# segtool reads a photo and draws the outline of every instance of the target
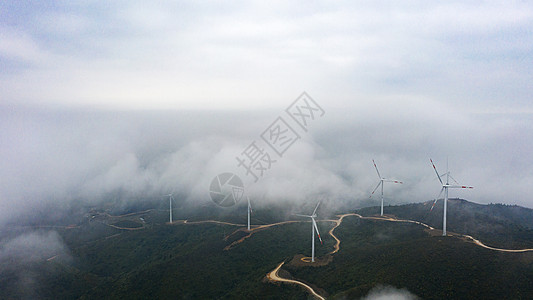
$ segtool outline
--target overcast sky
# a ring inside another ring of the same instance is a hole
[[[345,1],[327,2],[247,1],[227,3],[216,1],[191,2],[91,1],[1,1],[0,6],[0,165],[0,221],[44,201],[100,198],[109,192],[154,193],[177,188],[196,199],[204,197],[211,178],[222,171],[236,171],[235,156],[259,136],[304,90],[308,92],[326,112],[254,188],[257,195],[302,199],[321,192],[343,199],[366,199],[378,180],[370,160],[375,157],[383,174],[405,180],[404,186],[385,186],[392,202],[426,201],[437,195],[440,188],[429,163],[430,156],[444,173],[448,155],[452,173],[459,182],[476,186],[472,191],[451,191],[451,195],[483,203],[501,202],[532,207],[533,84],[533,4],[526,1]]]

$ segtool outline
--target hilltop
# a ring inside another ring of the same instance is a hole
[[[514,205],[494,204],[479,204],[456,198],[453,198],[448,200],[447,223],[447,231],[470,235],[480,239],[487,243],[497,247],[510,248],[533,248],[533,209],[526,208]],[[429,211],[434,201],[427,201],[427,202],[385,207],[385,214],[392,214],[399,218],[406,219],[416,220],[427,224],[438,229],[442,229],[443,207],[443,201],[439,200],[432,211]],[[364,215],[370,215],[379,213],[379,208],[373,207],[367,207],[357,211]]]
[[[0,261],[0,298],[29,298],[21,288],[21,281],[29,277],[35,284],[34,294],[46,299],[123,299],[143,299],[148,298],[177,299],[307,299],[307,292],[297,286],[274,284],[267,281],[265,275],[282,262],[286,262],[280,273],[307,283],[322,295],[335,299],[357,299],[367,294],[372,288],[382,285],[405,289],[424,299],[462,298],[469,299],[533,298],[531,289],[533,274],[533,253],[504,253],[483,248],[459,236],[443,237],[433,233],[421,225],[347,216],[335,230],[335,234],[341,241],[339,251],[319,267],[298,263],[298,257],[308,256],[310,251],[310,224],[305,220],[266,228],[228,249],[229,245],[248,234],[232,223],[244,224],[242,216],[196,214],[193,218],[168,224],[168,210],[150,209],[115,216],[104,210],[94,209],[87,213],[78,224],[54,228],[69,250],[39,260],[25,261]],[[474,204],[465,200],[449,199],[448,226],[451,233],[472,235],[487,244],[504,248],[533,248],[533,238],[530,218],[532,210],[515,206]],[[436,232],[442,225],[442,206],[441,201],[430,214],[431,202],[385,207],[385,213],[400,219],[416,220],[434,227]],[[325,245],[317,244],[317,257],[324,260],[333,249],[336,241],[327,233],[335,224],[333,216],[327,216],[319,210],[319,227]],[[269,210],[257,211],[252,223],[270,223],[287,217],[280,206]],[[369,207],[355,211],[364,216],[374,216],[378,211],[378,207]],[[216,216],[229,224],[199,222]],[[176,212],[178,218],[185,217]]]

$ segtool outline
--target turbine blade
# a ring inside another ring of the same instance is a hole
[[[398,180],[390,179],[386,179],[383,181],[394,183],[403,184],[403,182]]]
[[[308,215],[297,214],[291,214],[295,216],[306,217],[312,217]]]
[[[431,158],[430,160],[432,164],[436,174],[438,178],[441,183],[442,185],[443,183],[441,177],[440,177],[436,168]]]
[[[323,244],[322,239],[321,239],[319,231],[315,220],[313,216],[312,218],[313,226],[317,233],[319,239],[321,243],[322,244]]]
[[[449,176],[458,186],[459,184],[451,175],[450,173]]]
[[[381,179],[380,181],[376,187],[374,189],[371,194],[369,198],[373,197],[372,196],[382,183]]]
[[[442,194],[442,193],[444,189],[444,187],[442,187],[440,192],[436,199],[435,200],[430,210],[430,212],[432,211],[436,203]]]
[[[430,213],[432,211],[434,207],[438,200],[439,199],[435,199],[435,200],[432,206],[431,205]]]
[[[319,201],[316,206],[312,214],[312,215],[316,215],[315,214],[320,204],[320,201]]]
[[[458,188],[469,189],[473,189],[473,187],[471,186],[457,185],[453,185],[455,186],[449,186],[449,188]]]
[[[380,174],[376,164],[374,160],[372,159],[374,166],[377,172],[379,178],[381,179],[382,178]]]

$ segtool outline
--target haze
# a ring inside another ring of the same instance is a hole
[[[521,1],[477,3],[412,1],[396,3],[370,1],[323,3],[291,2],[178,3],[129,1],[109,2],[3,1],[0,7],[0,223],[11,221],[48,204],[94,203],[117,193],[124,202],[133,197],[153,197],[171,191],[179,192],[188,201],[209,202],[208,187],[212,177],[222,172],[237,170],[235,158],[305,90],[326,112],[252,189],[253,195],[266,201],[290,200],[303,201],[320,194],[356,206],[368,196],[378,181],[371,160],[375,159],[383,175],[403,180],[405,185],[386,188],[389,203],[425,202],[437,196],[440,188],[429,162],[430,157],[444,173],[448,156],[451,173],[459,182],[476,187],[470,191],[454,191],[449,195],[481,203],[506,203],[532,207],[532,130],[533,4]]]

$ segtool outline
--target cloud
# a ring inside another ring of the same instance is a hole
[[[397,289],[393,287],[389,286],[377,286],[370,291],[368,295],[362,298],[362,300],[413,300],[420,299],[416,296],[405,289]]]
[[[11,239],[2,241],[0,245],[0,260],[3,264],[7,261],[14,261],[20,264],[28,264],[36,262],[41,262],[56,255],[63,255],[65,259],[70,256],[68,248],[64,244],[57,232],[53,231],[36,231],[32,232],[26,233],[17,236]],[[10,268],[15,269],[20,266],[10,266]]]
[[[45,102],[66,105],[92,105],[106,107],[136,109],[170,108],[237,109],[272,108],[282,104],[285,96],[313,86],[315,94],[322,96],[331,95],[340,106],[356,94],[373,100],[382,96],[403,95],[433,98],[472,110],[501,109],[531,109],[529,98],[531,75],[526,62],[533,48],[533,40],[528,32],[533,19],[533,7],[527,2],[471,4],[453,1],[442,3],[420,3],[415,1],[398,4],[340,2],[326,5],[318,3],[303,8],[301,3],[272,2],[267,5],[257,2],[236,5],[213,3],[193,4],[131,1],[126,3],[98,4],[66,3],[38,6],[6,5],[0,32],[8,32],[16,27],[18,36],[29,42],[4,42],[3,51],[38,60],[23,72],[11,72],[20,65],[9,56],[4,58],[10,67],[3,69],[11,74],[0,79],[3,101],[33,103]]]
[[[2,38],[3,42],[0,46],[0,56],[7,60],[14,60],[23,63],[34,63],[45,58],[42,50],[34,39],[25,32],[7,28],[0,28],[0,38]]]
[[[68,262],[72,259],[69,250],[56,231],[34,231],[32,232],[24,233],[12,238],[5,239],[0,242],[0,273],[8,279],[10,293],[21,296],[25,299],[38,299],[39,295],[36,292],[39,286],[42,269],[48,267],[41,265],[48,259],[54,259],[55,261]],[[58,270],[51,268],[46,270],[47,277]]]
[[[399,99],[395,102],[353,103],[350,109],[340,110],[328,107],[324,100],[315,99],[327,110],[324,117],[316,121],[307,133],[281,157],[273,156],[276,161],[257,183],[237,163],[236,158],[253,140],[268,151],[268,146],[261,142],[260,135],[282,111],[211,111],[131,112],[46,108],[35,109],[22,106],[5,106],[1,113],[2,141],[0,148],[1,176],[6,179],[0,182],[0,222],[16,220],[18,216],[54,205],[67,208],[76,203],[93,204],[114,199],[126,205],[172,192],[180,194],[180,200],[196,205],[210,203],[208,188],[212,178],[223,172],[233,172],[245,181],[247,190],[256,204],[288,200],[298,203],[314,202],[319,198],[356,207],[369,196],[378,179],[371,161],[375,159],[383,176],[402,180],[404,185],[385,185],[385,205],[425,201],[435,198],[440,188],[428,159],[433,158],[440,173],[445,172],[447,156],[451,173],[460,183],[475,186],[474,190],[451,192],[451,197],[459,197],[481,203],[506,203],[533,207],[528,196],[533,191],[528,183],[533,179],[529,171],[533,166],[528,151],[533,145],[527,134],[533,129],[527,115],[471,114],[435,102]]]
[[[533,23],[533,5],[525,2],[470,4],[458,1],[442,3],[421,3],[415,0],[400,4],[336,2],[328,3],[249,2],[245,4],[140,2],[104,3],[44,2],[29,6],[17,1],[0,3],[0,35],[5,42],[0,45],[1,156],[0,183],[0,221],[27,210],[52,203],[93,202],[119,192],[124,198],[179,190],[192,202],[204,198],[207,184],[217,173],[236,170],[235,157],[254,140],[289,102],[305,89],[327,109],[326,117],[251,189],[257,197],[303,199],[323,192],[337,199],[364,199],[376,183],[371,161],[374,157],[385,175],[403,180],[405,185],[385,188],[390,203],[422,201],[435,197],[439,190],[427,158],[433,158],[442,171],[448,157],[455,179],[475,186],[474,192],[456,194],[481,203],[494,202],[515,203],[531,207],[531,159],[528,151],[531,147],[531,64],[533,41],[529,29]],[[496,188],[495,181],[509,189]]]

